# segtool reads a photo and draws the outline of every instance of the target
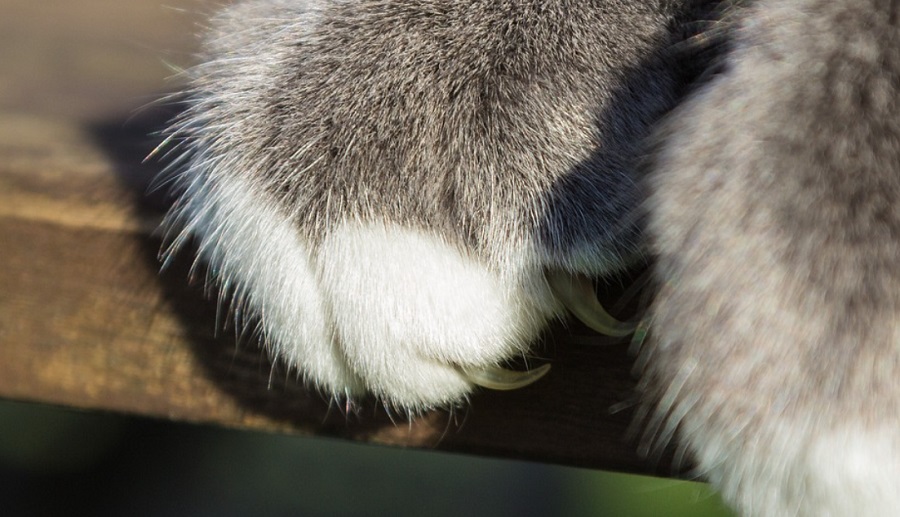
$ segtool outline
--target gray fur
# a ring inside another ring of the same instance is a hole
[[[195,105],[181,130],[194,150],[201,149],[223,161],[239,160],[244,166],[226,172],[248,176],[275,197],[303,234],[316,241],[341,219],[384,220],[434,231],[498,268],[511,261],[509,254],[527,241],[537,241],[542,265],[602,275],[618,268],[637,251],[637,230],[625,217],[637,203],[633,162],[638,143],[653,122],[673,104],[676,84],[671,65],[658,58],[658,49],[668,47],[675,8],[665,1],[581,0],[459,1],[431,0],[312,2],[250,0],[225,10],[213,21],[203,65],[195,70]]]
[[[180,194],[168,222],[180,231],[172,249],[191,234],[224,293],[232,292],[239,314],[257,315],[266,344],[316,387],[339,398],[370,390],[390,405],[412,410],[458,404],[471,389],[471,374],[524,355],[550,320],[564,315],[562,304],[543,277],[546,270],[596,276],[617,272],[640,253],[638,220],[633,216],[640,188],[634,165],[640,141],[676,100],[682,74],[668,50],[678,37],[677,22],[697,2],[602,0],[244,0],[213,17],[199,65],[190,71],[189,107],[171,132],[185,151],[176,184]]]
[[[679,425],[679,438],[697,460],[700,469],[744,515],[900,515],[900,246],[900,2],[884,0],[762,0],[737,9],[733,48],[724,61],[724,70],[672,115],[656,136],[658,148],[650,175],[649,228],[659,261],[655,271],[662,287],[649,315],[655,334],[644,350],[644,390],[659,419],[668,419],[662,437]]]

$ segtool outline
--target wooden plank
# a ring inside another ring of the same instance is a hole
[[[610,413],[610,408],[625,401],[634,387],[626,344],[596,346],[604,341],[578,325],[555,328],[540,352],[554,366],[547,378],[519,392],[478,392],[464,411],[427,413],[411,422],[387,414],[373,401],[364,401],[356,412],[347,415],[273,365],[253,342],[237,342],[231,329],[217,333],[216,304],[189,280],[192,257],[185,254],[163,274],[156,259],[161,239],[153,232],[166,205],[163,196],[147,196],[148,184],[161,165],[140,163],[155,143],[147,135],[161,128],[171,112],[159,107],[134,111],[163,87],[162,71],[150,79],[134,65],[152,60],[103,57],[120,38],[153,40],[150,30],[161,30],[155,41],[181,41],[186,49],[185,22],[157,16],[171,25],[149,23],[146,18],[156,0],[123,3],[95,0],[74,6],[48,0],[36,8],[31,1],[9,1],[22,17],[0,22],[0,36],[7,29],[54,41],[36,41],[31,56],[9,60],[16,66],[38,66],[32,75],[9,69],[0,74],[0,397],[277,432],[323,435],[376,443],[431,448],[617,470],[646,472],[649,464],[636,455],[637,441],[626,438],[632,412]],[[78,13],[63,35],[47,31],[46,5],[65,11],[94,9],[94,16]],[[82,64],[97,61],[102,72],[76,64],[63,71],[50,55],[63,47]],[[121,24],[114,29],[101,14],[115,13]],[[112,76],[120,76],[115,85],[100,84]],[[146,48],[138,44],[136,54],[146,57]],[[669,474],[663,462],[656,469]]]

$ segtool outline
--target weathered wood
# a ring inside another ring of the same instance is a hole
[[[158,0],[69,2],[14,0],[3,8],[20,16],[0,16],[0,48],[26,37],[33,46],[5,62],[19,68],[0,73],[0,397],[279,432],[325,435],[369,442],[433,448],[619,470],[646,471],[647,463],[636,455],[637,443],[626,436],[632,412],[610,413],[610,408],[626,399],[634,386],[625,344],[595,346],[603,341],[578,325],[556,329],[537,353],[554,364],[549,376],[529,388],[513,392],[476,394],[466,410],[430,413],[410,422],[393,420],[373,401],[365,401],[350,415],[300,386],[251,341],[237,342],[233,329],[217,332],[216,302],[203,294],[202,284],[188,282],[192,258],[185,253],[163,274],[156,259],[161,239],[154,231],[166,204],[160,195],[146,196],[149,183],[161,164],[141,162],[155,142],[147,134],[162,127],[169,113],[160,107],[133,111],[153,98],[163,87],[163,72],[156,53],[143,44],[114,49],[116,42],[154,42],[164,48],[189,48],[190,17],[152,11]],[[54,32],[47,20],[66,20],[63,32]]]

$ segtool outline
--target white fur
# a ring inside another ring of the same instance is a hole
[[[301,241],[287,219],[272,208],[274,204],[262,194],[254,191],[250,183],[236,176],[223,175],[215,181],[193,181],[185,198],[191,200],[181,213],[192,217],[187,229],[200,238],[200,256],[206,261],[226,293],[233,292],[237,311],[245,304],[252,304],[260,317],[263,334],[275,353],[319,387],[330,392],[351,394],[363,392],[359,378],[347,366],[341,351],[332,341],[333,330],[329,324],[308,244]]]
[[[459,373],[456,366],[477,368],[497,364],[523,353],[557,309],[539,270],[531,274],[530,285],[523,286],[522,278],[503,276],[431,233],[382,224],[344,223],[327,237],[318,256],[323,288],[330,305],[340,344],[350,363],[374,392],[402,406],[417,407],[426,404],[447,404],[457,400],[470,389],[469,384]]]
[[[896,516],[900,503],[900,439],[897,429],[882,427],[875,430],[851,421],[829,430],[810,428],[822,425],[813,417],[799,418],[763,433],[763,437],[748,446],[709,432],[704,438],[708,440],[698,454],[699,463],[708,468],[707,477],[744,516],[775,517],[807,516],[812,517],[870,516],[877,517]]]
[[[393,406],[414,409],[451,405],[464,399],[473,387],[458,368],[487,368],[524,354],[548,320],[562,311],[546,286],[540,269],[501,274],[450,245],[434,234],[378,223],[345,222],[327,236],[317,251],[301,240],[286,215],[277,211],[273,202],[249,182],[236,175],[222,174],[211,180],[197,169],[184,199],[190,202],[179,211],[188,231],[200,238],[200,253],[226,293],[233,293],[237,311],[250,304],[260,316],[262,334],[274,353],[314,385],[327,392],[352,396],[369,390]]]
[[[896,516],[900,505],[900,429],[883,427],[873,430],[851,421],[839,429],[817,436],[810,445],[806,463],[809,482],[806,497],[813,501],[811,515],[862,515],[876,517]]]

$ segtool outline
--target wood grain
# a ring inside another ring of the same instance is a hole
[[[577,325],[555,328],[537,352],[554,366],[547,379],[515,393],[476,393],[467,409],[423,415],[411,422],[387,413],[374,401],[364,401],[349,414],[306,390],[278,364],[273,365],[253,340],[239,340],[217,320],[217,304],[191,276],[192,257],[187,252],[162,274],[156,257],[161,241],[155,230],[166,204],[165,196],[147,191],[161,164],[141,162],[155,143],[150,134],[164,126],[173,109],[147,103],[167,89],[162,55],[177,56],[188,65],[197,14],[160,9],[157,0],[60,2],[6,1],[0,20],[0,61],[11,65],[0,73],[0,397],[283,433],[313,434],[386,444],[430,448],[616,470],[669,473],[665,461],[653,464],[637,456],[637,440],[627,438],[631,411],[611,412],[612,407],[626,400],[634,386],[626,344],[609,344]]]

